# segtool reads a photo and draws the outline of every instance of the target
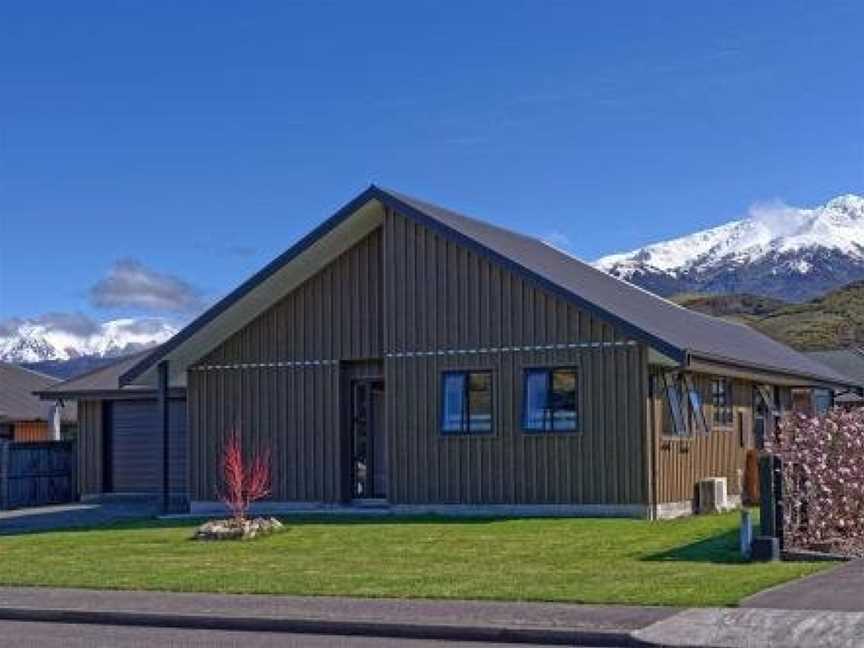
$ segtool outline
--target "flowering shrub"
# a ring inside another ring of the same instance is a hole
[[[793,414],[781,421],[776,437],[766,441],[766,449],[783,459],[784,504],[784,535],[788,545],[801,548],[821,548],[838,549],[856,553],[864,553],[864,407],[849,411],[834,407],[824,416],[811,417],[800,414]]]
[[[270,455],[269,450],[256,451],[250,463],[244,458],[240,438],[237,433],[232,433],[225,443],[221,462],[222,484],[218,491],[219,498],[229,510],[235,522],[241,523],[246,519],[249,507],[255,501],[265,498],[270,494],[271,482]]]

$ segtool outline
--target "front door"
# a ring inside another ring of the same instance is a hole
[[[387,499],[387,477],[388,473],[386,437],[384,425],[384,383],[377,380],[358,380],[352,384],[352,423],[351,444],[352,460],[351,464],[352,498],[361,499]]]

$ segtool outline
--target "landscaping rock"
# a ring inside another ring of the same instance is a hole
[[[246,540],[278,532],[284,530],[284,525],[275,518],[258,517],[253,519],[246,519],[239,522],[235,519],[213,520],[205,523],[198,527],[193,536],[197,540]]]

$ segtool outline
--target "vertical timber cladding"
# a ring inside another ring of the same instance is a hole
[[[190,492],[192,500],[215,500],[221,447],[226,435],[235,430],[242,435],[247,447],[264,446],[270,449],[273,474],[272,499],[283,501],[319,501],[336,502],[343,498],[343,441],[340,431],[340,362],[383,357],[382,294],[382,232],[379,227],[190,368],[187,389],[190,444]]]
[[[645,348],[628,340],[608,324],[541,289],[515,273],[390,210],[385,217],[385,276],[387,428],[391,470],[389,498],[393,503],[574,504],[647,504],[648,480],[645,438],[647,389]],[[530,366],[575,366],[578,370],[579,429],[576,433],[525,434],[521,427],[523,371]],[[493,370],[494,433],[487,436],[443,436],[439,430],[441,371],[454,368],[481,368]],[[573,348],[514,351],[512,347],[553,346],[568,342]]]
[[[79,488],[81,495],[97,495],[102,492],[103,452],[103,402],[99,400],[79,400],[78,405],[78,462]]]
[[[726,477],[729,494],[740,494],[745,461],[747,448],[753,448],[752,430],[753,426],[752,394],[753,382],[732,378],[733,420],[732,425],[719,427],[713,424],[713,409],[711,395],[711,375],[693,374],[692,379],[702,398],[704,412],[709,431],[708,435],[695,435],[689,438],[679,438],[671,435],[672,425],[666,399],[662,393],[654,393],[653,398],[653,419],[656,431],[657,503],[681,502],[693,499],[697,481],[710,477]],[[743,430],[744,448],[741,444],[742,424]]]

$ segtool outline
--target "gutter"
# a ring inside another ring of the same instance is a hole
[[[113,400],[155,399],[157,395],[157,389],[148,388],[139,390],[129,389],[77,390],[60,392],[42,391],[32,393],[42,400],[50,401],[57,400]],[[185,387],[171,387],[169,394],[169,398],[185,398],[187,392]]]

